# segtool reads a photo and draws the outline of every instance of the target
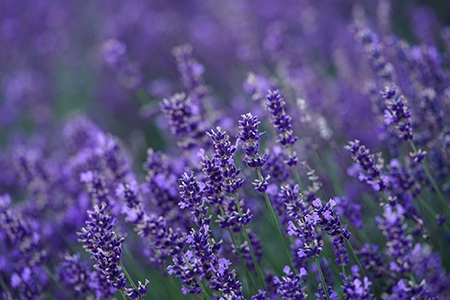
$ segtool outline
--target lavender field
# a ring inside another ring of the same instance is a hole
[[[300,0],[254,0],[128,1],[0,0],[0,299],[207,299],[327,299],[450,299],[450,1],[362,0],[316,1]]]

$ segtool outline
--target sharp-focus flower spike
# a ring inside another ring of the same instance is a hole
[[[280,95],[278,90],[272,91],[269,90],[268,94],[266,96],[266,106],[268,110],[272,117],[273,124],[276,129],[279,138],[277,142],[283,147],[292,147],[298,138],[293,135],[292,123],[292,118],[286,114],[284,107],[285,103],[284,99]],[[289,154],[289,158],[287,162],[288,166],[294,166],[297,162],[297,158],[294,152]]]
[[[118,221],[106,213],[106,204],[102,203],[101,205],[94,205],[94,210],[88,212],[89,219],[86,222],[86,226],[78,233],[79,237],[79,241],[83,243],[83,248],[92,255],[90,257],[96,261],[95,267],[105,275],[110,285],[119,290],[125,288],[126,284],[125,276],[119,264],[122,256],[122,243],[124,238],[116,235],[114,228]]]

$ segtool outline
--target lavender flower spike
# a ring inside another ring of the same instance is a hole
[[[85,250],[89,252],[91,256],[97,263],[95,267],[105,275],[110,285],[117,289],[124,289],[126,285],[126,280],[123,272],[119,264],[122,254],[122,245],[123,237],[118,237],[113,230],[118,221],[105,213],[106,204],[102,202],[101,206],[95,205],[93,211],[88,211],[89,218],[86,222],[86,226],[78,233],[79,237],[79,241],[83,243]]]
[[[79,241],[83,243],[86,251],[90,252],[91,256],[97,263],[94,267],[104,275],[108,283],[114,288],[121,291],[132,299],[137,299],[146,294],[147,279],[145,284],[139,283],[139,287],[136,287],[129,276],[127,275],[133,288],[126,288],[125,271],[121,263],[122,249],[122,242],[125,237],[117,236],[113,229],[118,221],[105,212],[106,204],[102,202],[101,206],[95,205],[93,211],[88,211],[89,218],[86,222],[86,226],[78,233],[79,237]]]
[[[387,177],[383,176],[380,169],[382,165],[380,161],[376,163],[374,154],[370,154],[369,150],[363,145],[361,145],[359,140],[355,140],[354,142],[350,142],[348,146],[343,147],[350,152],[354,161],[357,163],[362,170],[359,174],[359,178],[361,181],[365,181],[372,186],[373,189],[377,191],[382,191],[385,189],[388,179]]]
[[[260,133],[258,130],[258,126],[260,122],[257,117],[252,115],[250,112],[246,114],[242,115],[242,118],[239,122],[239,131],[237,137],[240,141],[244,143],[243,147],[242,147],[245,154],[244,162],[249,166],[247,167],[254,169],[263,167],[267,159],[267,155],[260,156],[258,152],[260,145],[260,138],[265,132]]]
[[[391,87],[386,87],[385,92],[381,93],[386,103],[387,108],[385,111],[385,121],[386,125],[394,124],[398,133],[400,138],[406,141],[412,140],[414,136],[411,122],[411,118],[412,114],[410,110],[407,105],[407,101],[403,95],[396,96],[396,86],[394,85]]]
[[[289,148],[296,142],[298,138],[293,135],[292,125],[291,122],[292,118],[285,113],[284,108],[285,103],[284,99],[280,95],[278,90],[272,91],[269,90],[266,96],[266,106],[272,116],[273,123],[278,133],[279,139],[276,141],[284,147],[288,147]],[[293,166],[297,164],[297,158],[295,153],[291,153],[287,162],[288,166]]]

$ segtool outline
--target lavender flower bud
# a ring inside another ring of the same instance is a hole
[[[345,276],[341,273],[341,278],[343,283],[342,288],[345,300],[350,300],[354,299],[359,300],[369,300],[374,299],[370,292],[370,287],[372,284],[369,279],[365,276],[362,280],[358,274],[354,274],[350,277]]]
[[[212,217],[207,217],[208,210],[207,206],[203,203],[203,194],[201,189],[199,183],[193,173],[190,174],[184,173],[180,179],[180,184],[179,186],[181,199],[179,203],[180,208],[184,209],[186,208],[190,208],[193,219],[197,226],[209,225]]]
[[[119,264],[122,256],[122,245],[123,237],[117,237],[116,233],[113,230],[118,221],[105,213],[106,204],[102,202],[101,206],[94,205],[94,211],[88,211],[89,218],[86,222],[86,226],[78,233],[80,242],[84,244],[83,248],[91,254],[91,258],[95,260],[98,263],[94,266],[105,275],[110,285],[117,289],[121,289],[125,288],[126,280],[123,272]]]
[[[197,146],[203,133],[199,131],[199,127],[200,121],[198,108],[194,105],[193,105],[190,97],[183,93],[177,93],[170,97],[164,99],[160,102],[160,106],[170,126],[172,134],[179,139],[177,143],[182,149],[189,150]]]
[[[359,140],[355,140],[354,142],[350,142],[348,146],[343,147],[351,153],[353,159],[361,168],[363,172],[359,172],[359,179],[366,182],[371,185],[374,190],[379,191],[383,191],[386,187],[387,182],[388,178],[382,175],[380,169],[382,165],[380,161],[376,164],[374,155],[370,153],[368,149],[363,145],[361,145]]]
[[[376,219],[377,224],[382,231],[387,240],[388,251],[393,260],[390,262],[390,270],[393,272],[397,272],[403,275],[409,275],[411,271],[411,266],[409,254],[412,248],[412,243],[413,241],[411,236],[406,234],[405,228],[404,217],[405,209],[400,205],[398,204],[394,207],[390,205],[385,205],[384,210],[384,218],[378,217]]]
[[[110,206],[112,201],[113,201],[110,195],[103,176],[97,172],[88,171],[80,174],[80,181],[86,184],[89,193],[91,197],[92,202],[95,204],[105,203],[108,206]]]
[[[269,90],[266,96],[266,106],[272,116],[273,123],[278,133],[279,138],[277,142],[284,147],[291,146],[297,141],[297,137],[293,136],[292,124],[291,123],[292,118],[285,113],[284,107],[285,103],[278,90],[272,91]]]
[[[207,133],[213,142],[214,146],[215,152],[213,156],[217,161],[219,165],[222,169],[222,173],[224,177],[225,192],[229,194],[236,194],[241,187],[243,186],[244,180],[238,177],[240,173],[240,168],[236,168],[234,161],[234,157],[236,150],[236,146],[232,145],[229,139],[229,135],[218,126],[216,131],[212,130]]]
[[[64,257],[57,270],[57,277],[59,282],[61,282],[68,291],[73,291],[76,297],[82,296],[88,293],[91,289],[89,282],[90,281],[88,267],[80,259],[80,255],[76,254],[72,255],[66,254]]]
[[[261,193],[265,193],[270,182],[270,175],[267,175],[261,182],[259,179],[255,179],[253,183],[252,183],[255,187],[254,189],[259,192]]]
[[[239,141],[243,142],[243,150],[245,154],[244,162],[252,169],[258,169],[262,168],[268,158],[266,154],[261,157],[258,152],[260,144],[260,137],[265,133],[259,133],[258,128],[260,122],[257,117],[252,115],[251,113],[246,113],[248,114],[242,115],[242,120],[239,121],[239,131],[237,137]]]
[[[413,131],[411,123],[411,118],[412,114],[407,105],[406,106],[407,102],[404,96],[402,95],[396,97],[396,87],[395,85],[390,88],[386,86],[385,92],[381,94],[385,100],[387,108],[385,111],[385,121],[386,125],[394,124],[399,134],[399,137],[405,141],[412,140],[413,138]]]
[[[300,273],[296,275],[291,271],[289,266],[285,266],[283,270],[286,276],[282,276],[281,279],[277,276],[274,277],[274,282],[277,287],[276,293],[284,300],[290,299],[301,300],[306,299],[307,295],[305,292],[305,286],[304,288],[305,281],[304,277],[308,274],[305,268],[300,268]]]
[[[376,41],[376,36],[369,28],[365,27],[361,28],[357,25],[354,27],[355,31],[356,39],[360,42],[367,57],[374,71],[378,77],[388,82],[392,82],[395,75],[393,65],[389,62],[388,62],[382,52],[382,48],[379,42]]]
[[[185,44],[173,48],[172,52],[176,59],[179,72],[181,75],[181,79],[184,86],[190,95],[193,96],[192,94],[199,94],[195,96],[200,98],[207,93],[207,89],[204,85],[203,80],[203,74],[205,69],[203,65],[196,61],[192,56],[192,50],[193,50],[191,45]]]

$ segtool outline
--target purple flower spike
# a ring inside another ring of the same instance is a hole
[[[282,276],[281,279],[277,276],[274,277],[274,282],[277,288],[276,293],[283,299],[290,299],[301,300],[306,299],[307,295],[305,291],[305,279],[307,272],[305,268],[300,268],[300,273],[296,275],[291,271],[289,266],[285,266],[283,270],[286,276]]]
[[[244,181],[242,178],[238,177],[240,175],[241,169],[236,167],[234,163],[234,156],[237,149],[235,145],[232,145],[229,139],[229,135],[219,127],[217,127],[216,131],[212,130],[207,133],[213,142],[215,151],[213,158],[215,158],[222,170],[222,173],[224,177],[224,184],[226,193],[231,194],[236,194],[240,190],[243,185]]]
[[[348,277],[341,274],[343,284],[342,289],[344,295],[344,299],[347,300],[355,299],[356,300],[370,300],[374,299],[370,292],[370,287],[372,284],[370,280],[366,277],[362,278],[361,279],[359,274],[354,274]]]
[[[192,103],[192,99],[184,93],[177,93],[170,97],[164,99],[160,102],[160,106],[169,124],[172,134],[178,139],[178,145],[185,150],[189,150],[197,146],[198,143],[203,134],[200,129],[200,116],[197,107]]]
[[[291,147],[296,142],[298,138],[293,135],[292,125],[291,122],[292,118],[285,113],[284,107],[285,103],[284,99],[280,95],[278,90],[272,91],[269,90],[268,94],[266,96],[266,106],[268,110],[272,116],[273,123],[277,131],[279,139],[276,141],[283,147]],[[296,165],[297,161],[296,156],[294,152],[293,154],[289,156],[288,163],[291,166]]]
[[[252,115],[251,113],[246,113],[248,114],[243,115],[241,120],[239,122],[239,131],[237,137],[243,144],[243,150],[245,154],[244,162],[252,169],[261,168],[263,167],[267,159],[267,155],[260,156],[258,152],[260,145],[260,137],[265,133],[260,133],[258,130],[258,126],[260,122],[257,117]]]
[[[381,94],[385,100],[387,108],[385,111],[385,121],[386,125],[394,124],[400,138],[405,141],[412,140],[414,136],[411,122],[411,118],[412,114],[409,108],[408,109],[406,98],[402,95],[396,96],[396,86],[394,85],[391,87],[386,87],[385,92]]]
[[[101,206],[95,205],[93,211],[88,211],[89,218],[86,222],[86,226],[78,233],[79,237],[79,241],[83,243],[85,249],[97,263],[95,267],[105,275],[110,285],[117,289],[121,289],[125,288],[126,280],[123,272],[119,264],[122,254],[122,242],[124,238],[116,235],[113,229],[117,223],[117,220],[105,213],[106,204],[102,202]]]
[[[383,191],[386,187],[387,181],[387,177],[382,176],[380,169],[382,166],[380,162],[377,163],[375,160],[375,155],[370,153],[368,149],[363,145],[361,145],[359,140],[355,140],[354,142],[350,142],[348,146],[343,147],[350,152],[354,161],[357,163],[362,170],[359,174],[359,179],[366,182],[371,185],[374,190],[379,191]]]
[[[63,259],[57,270],[57,277],[59,282],[61,282],[68,291],[73,291],[75,297],[79,297],[84,295],[91,290],[89,282],[89,271],[87,265],[82,262],[79,254],[72,255],[66,254]]]

